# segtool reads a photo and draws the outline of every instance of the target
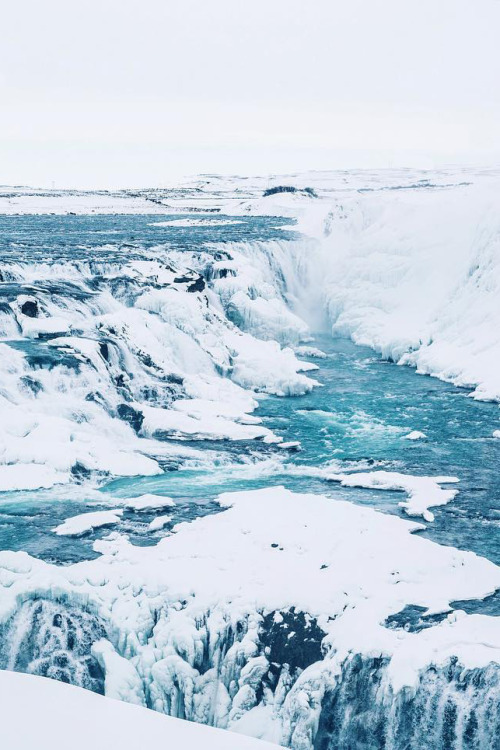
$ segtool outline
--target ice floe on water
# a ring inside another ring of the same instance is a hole
[[[457,494],[459,490],[440,487],[443,484],[447,485],[459,482],[459,478],[450,476],[418,476],[382,469],[374,471],[344,471],[352,467],[336,460],[327,462],[324,466],[297,465],[275,466],[275,473],[279,473],[313,477],[330,482],[337,482],[346,487],[373,489],[384,491],[404,491],[407,495],[407,500],[399,502],[399,507],[403,508],[406,514],[412,516],[422,516],[426,522],[432,522],[435,518],[429,508],[445,505],[453,500]],[[361,461],[351,468],[373,468],[373,461],[369,461],[363,466]]]
[[[158,516],[150,522],[149,527],[148,527],[150,531],[157,531],[163,529],[164,527],[172,522],[172,517],[168,515],[162,515]]]
[[[432,522],[435,518],[429,508],[447,504],[456,496],[458,489],[444,489],[439,485],[459,482],[457,477],[440,476],[436,477],[424,477],[412,476],[390,471],[377,471],[375,472],[353,473],[345,475],[328,475],[329,480],[338,481],[345,486],[371,488],[383,490],[401,490],[407,493],[408,499],[398,504],[411,516],[421,516],[427,521]]]
[[[405,439],[414,441],[424,439],[428,436],[426,434],[422,432],[417,430],[414,430],[404,436]]]
[[[163,510],[163,509],[175,506],[175,501],[169,497],[149,493],[125,501],[125,508],[135,511],[156,510]]]
[[[60,536],[79,536],[93,530],[94,529],[118,524],[123,513],[121,509],[113,510],[99,511],[81,514],[66,519],[64,523],[53,529],[54,533]]]

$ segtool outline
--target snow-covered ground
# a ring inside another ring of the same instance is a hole
[[[136,750],[147,747],[164,748],[184,748],[188,750],[271,750],[275,746],[240,735],[236,736],[216,729],[174,719],[135,706],[105,698],[79,688],[34,676],[0,670],[1,717],[2,721],[2,746],[4,750],[68,750],[88,750],[91,746],[95,750]]]

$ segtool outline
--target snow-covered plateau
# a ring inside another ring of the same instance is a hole
[[[0,188],[0,668],[32,675],[0,674],[2,726],[7,726],[7,750],[30,746],[32,724],[47,733],[48,705],[64,706],[52,720],[74,725],[80,711],[89,721],[75,739],[88,746],[90,730],[104,746],[169,745],[259,748],[255,738],[298,750],[496,750],[500,728],[499,524],[500,276],[500,171],[449,170],[437,172],[324,172],[264,178],[202,176],[160,189],[106,192]],[[33,709],[22,742],[12,730],[21,696]],[[61,685],[43,686],[38,674],[136,705],[131,708]],[[208,726],[199,728],[149,713],[140,707]]]

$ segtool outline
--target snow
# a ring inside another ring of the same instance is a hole
[[[32,338],[36,338],[43,334],[62,334],[67,332],[70,325],[66,319],[53,317],[54,318],[40,318],[38,319],[26,318],[21,321],[22,332],[25,337]]]
[[[500,568],[470,552],[441,546],[414,534],[421,525],[363,507],[317,495],[294,493],[278,486],[255,491],[228,493],[218,498],[223,512],[178,525],[154,547],[136,547],[116,532],[93,544],[100,558],[62,567],[45,563],[20,552],[0,552],[0,621],[6,621],[22,601],[33,597],[78,603],[101,617],[114,642],[97,642],[93,648],[106,672],[106,691],[130,702],[141,702],[146,685],[154,708],[175,714],[180,689],[186,718],[228,728],[235,727],[300,748],[311,747],[319,703],[317,698],[337,677],[345,660],[353,653],[389,658],[388,676],[394,689],[415,685],[423,666],[444,664],[451,654],[466,668],[480,667],[492,661],[500,664],[500,636],[494,617],[461,614],[416,633],[384,626],[386,618],[413,604],[433,613],[450,611],[450,601],[483,598],[500,587]],[[324,659],[309,665],[295,682],[266,693],[265,710],[247,717],[258,704],[256,696],[268,666],[265,655],[259,652],[259,627],[264,613],[283,612],[291,607],[315,617],[326,634],[323,644]],[[241,636],[228,651],[224,645],[229,628],[240,622]],[[202,665],[208,638],[218,671]],[[312,710],[303,712],[304,701]]]
[[[155,531],[163,529],[167,525],[172,521],[172,517],[167,515],[162,515],[157,517],[151,521],[148,527],[150,531]]]
[[[368,488],[383,490],[401,490],[408,494],[407,500],[398,503],[409,516],[422,516],[426,521],[431,522],[435,519],[429,508],[447,504],[456,496],[458,490],[452,489],[444,489],[439,485],[459,482],[459,478],[444,476],[430,477],[412,476],[396,472],[384,471],[377,471],[335,475],[331,474],[327,477],[334,481],[339,481],[343,486]]]
[[[36,747],[42,750],[67,750],[69,741],[72,750],[108,750],[113,747],[122,750],[135,750],[148,747],[217,750],[268,750],[277,746],[247,737],[161,715],[144,708],[97,695],[77,687],[41,677],[13,672],[0,671],[0,690],[2,697],[2,743],[5,750],[28,750]]]
[[[148,493],[132,499],[127,500],[125,504],[126,508],[135,511],[160,510],[166,508],[175,506],[175,501],[170,497]]]
[[[13,490],[31,490],[51,487],[56,484],[63,483],[68,479],[67,474],[58,471],[52,467],[34,463],[25,463],[17,462],[12,464],[0,465],[0,491]]]
[[[374,190],[362,193],[335,196],[323,221],[323,234],[309,264],[310,283],[303,296],[315,299],[318,290],[322,296],[333,334],[351,337],[356,343],[370,346],[398,363],[414,366],[419,371],[474,390],[474,397],[485,400],[500,400],[500,330],[497,323],[500,288],[499,217],[499,177],[483,178],[472,175],[473,185],[458,184],[445,189]]]
[[[293,308],[314,328],[327,323],[335,335],[349,336],[357,343],[367,345],[397,362],[415,367],[419,371],[473,390],[474,398],[500,401],[500,330],[497,324],[500,288],[499,217],[500,173],[496,170],[457,169],[433,171],[403,170],[308,173],[275,177],[260,186],[285,184],[316,189],[317,200],[301,194],[280,193],[266,198],[258,197],[259,180],[255,178],[246,200],[228,199],[223,209],[226,214],[274,215],[296,218],[298,230],[317,242],[303,245],[302,252],[290,250],[285,276],[289,282],[290,262],[302,284]],[[226,180],[226,190],[239,186],[237,180]],[[284,268],[282,259],[275,253],[275,260]]]
[[[237,220],[210,218],[186,218],[182,219],[177,219],[166,221],[155,222],[150,226],[169,227],[183,227],[223,226],[241,224],[242,222]]]
[[[295,347],[295,353],[299,356],[310,357],[312,358],[325,359],[327,355],[319,349],[315,347],[302,345]]]
[[[68,518],[60,525],[53,529],[54,533],[60,536],[79,536],[100,527],[116,525],[120,521],[124,510],[113,510],[99,511],[81,514]]]
[[[174,402],[172,410],[166,410],[153,407],[143,407],[144,420],[143,429],[146,434],[153,437],[159,432],[178,439],[217,440],[248,440],[261,439],[267,443],[279,442],[280,438],[274,435],[272,431],[265,427],[245,424],[240,424],[229,419],[213,415],[215,410],[222,410],[216,407],[207,409],[199,400],[194,409],[194,416],[184,413],[189,408],[189,404],[185,406],[183,400],[177,409]]]
[[[404,439],[410,440],[412,441],[424,439],[427,437],[425,433],[422,432],[417,430],[414,430],[404,436]]]
[[[68,191],[0,188],[0,213],[10,215],[37,214],[99,214],[159,214],[170,213],[169,209],[149,201],[145,195],[138,197],[127,195],[126,191],[115,192],[77,191]]]

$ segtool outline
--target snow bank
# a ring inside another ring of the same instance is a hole
[[[247,737],[164,716],[140,707],[96,695],[80,688],[40,677],[12,672],[0,671],[2,738],[4,750],[27,750],[31,748],[66,750],[69,741],[72,750],[86,750],[90,747],[100,750],[115,748],[122,750],[135,750],[148,747],[163,747],[212,750],[275,750],[276,746]]]
[[[67,481],[69,477],[67,473],[58,471],[52,467],[34,463],[23,463],[17,462],[10,464],[0,465],[0,491],[15,490],[32,490],[52,487],[54,485],[63,483]]]

